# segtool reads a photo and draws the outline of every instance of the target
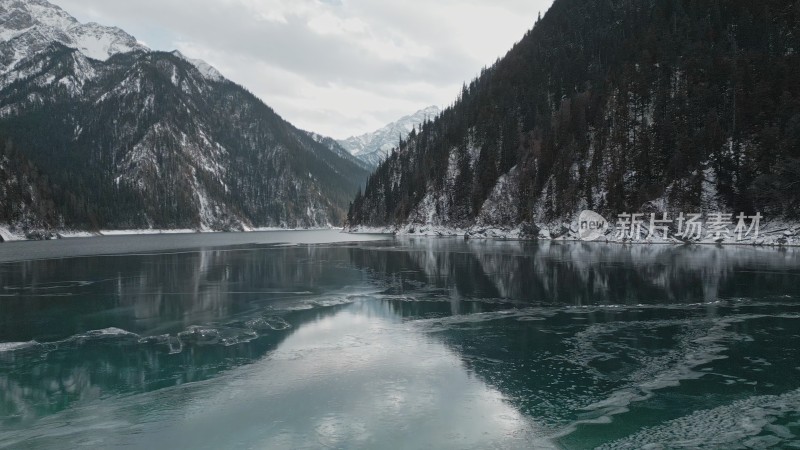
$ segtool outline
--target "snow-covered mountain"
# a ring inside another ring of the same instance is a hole
[[[314,132],[306,131],[306,134],[316,142],[324,146],[342,158],[351,161],[365,170],[371,171],[374,167],[374,166],[356,157],[346,150],[337,140]]]
[[[81,23],[61,8],[44,0],[0,0],[0,73],[6,73],[12,70],[22,61],[44,50],[54,42],[79,50],[87,58],[104,61],[116,54],[138,51],[146,52],[151,50],[136,40],[133,36],[118,28],[105,26],[95,23]],[[194,65],[206,78],[219,81],[224,78],[214,67],[202,60],[189,58],[176,50],[172,53]]]
[[[59,7],[44,0],[0,0],[0,72],[6,72],[13,69],[19,62],[44,50],[54,41],[76,49],[89,58],[105,61],[112,55],[137,50],[149,50],[132,36],[117,27],[107,27],[94,23],[82,24]]]
[[[341,149],[337,151],[287,122],[252,94],[224,77],[210,65],[175,52],[150,51],[122,30],[92,24],[82,25],[63,10],[42,0],[0,0],[0,151],[0,224],[33,237],[53,228],[91,229],[142,228],[247,229],[253,227],[314,227],[342,223],[347,205],[366,179],[369,172]]]
[[[176,50],[171,53],[174,55],[185,60],[195,66],[202,75],[206,78],[215,81],[221,81],[225,79],[223,75],[215,68],[211,65],[201,59],[189,58],[183,55],[180,51]]]
[[[386,159],[393,148],[397,147],[399,140],[406,138],[413,128],[419,130],[421,124],[427,120],[434,120],[441,110],[435,106],[430,106],[411,115],[402,118],[376,131],[338,141],[340,145],[350,153],[374,168]]]

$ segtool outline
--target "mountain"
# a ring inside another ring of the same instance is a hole
[[[195,59],[189,58],[185,56],[179,51],[176,50],[171,53],[180,58],[185,60],[196,67],[201,74],[206,78],[215,81],[224,81],[224,76],[215,68],[206,62],[200,59]]]
[[[348,160],[366,170],[371,172],[375,167],[377,165],[372,165],[354,156],[347,150],[335,139],[312,132],[306,130],[306,134],[314,140],[342,158]]]
[[[672,218],[681,212],[762,213],[773,220],[796,219],[800,213],[800,57],[800,3],[771,0],[755,3],[742,0],[719,1],[663,0],[556,0],[550,10],[504,57],[463,88],[456,102],[410,138],[370,177],[364,194],[356,198],[347,216],[351,229],[369,226],[395,228],[407,233],[433,227],[473,231],[489,228],[516,229],[521,236],[557,235],[569,228],[578,212],[589,208],[611,218],[626,212],[668,212]]]
[[[95,23],[82,24],[60,8],[44,0],[0,0],[0,55],[0,72],[6,72],[12,69],[20,62],[44,50],[53,42],[58,42],[66,46],[77,49],[88,58],[105,61],[114,54],[147,49],[128,34],[118,28],[101,26]]]
[[[440,109],[434,105],[402,118],[374,132],[338,141],[340,145],[350,153],[366,163],[373,169],[386,159],[393,148],[397,147],[400,139],[405,139],[414,128],[418,129],[426,121],[432,120],[440,113]]]
[[[225,79],[212,66],[181,54],[150,51],[122,31],[93,24],[82,25],[59,8],[41,0],[20,1],[0,0],[0,35],[10,38],[2,44],[4,67],[0,79],[0,221],[28,234],[51,229],[186,228],[222,230],[258,227],[315,227],[343,223],[348,203],[365,182],[368,172],[349,156],[343,157],[287,122],[247,90]]]

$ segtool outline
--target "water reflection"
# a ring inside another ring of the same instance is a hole
[[[587,449],[702,409],[716,408],[747,395],[781,395],[800,387],[794,376],[800,344],[800,251],[771,249],[477,241],[450,239],[401,240],[339,245],[234,247],[163,254],[108,256],[9,263],[0,266],[0,445],[114,445],[198,447],[375,447],[387,442],[408,442],[410,446],[531,448],[531,443]]]
[[[256,353],[267,350],[267,356],[236,368],[234,364],[204,382],[181,384],[134,396],[118,396],[113,403],[102,401],[100,389],[115,383],[128,384],[132,381],[114,369],[129,367],[132,361],[97,355],[99,348],[91,348],[93,363],[58,368],[51,374],[37,374],[41,380],[40,395],[50,396],[75,392],[84,397],[74,407],[42,415],[34,427],[8,427],[14,431],[0,432],[0,440],[9,445],[62,446],[213,448],[247,447],[268,448],[397,448],[388,443],[402,443],[409,448],[483,448],[500,445],[506,448],[527,448],[538,441],[543,449],[551,446],[533,422],[508,405],[501,394],[470,375],[457,353],[422,333],[408,333],[389,302],[363,301],[327,309],[323,312],[307,310],[286,316],[295,326],[275,339],[266,338],[240,346]],[[206,369],[228,358],[255,356],[245,351],[232,351],[224,356],[224,347],[203,356],[204,347],[180,354],[186,377],[190,368]],[[137,353],[155,358],[146,364],[178,366],[176,361],[167,362],[163,353],[137,349]],[[30,388],[5,384],[10,394],[25,396]],[[115,374],[107,378],[96,378],[88,374],[105,369]],[[116,340],[117,352],[128,353],[125,342]],[[71,385],[64,392],[65,373]],[[67,430],[58,426],[65,422],[71,423]],[[96,410],[98,404],[103,406],[101,415]]]
[[[800,251],[793,248],[779,250],[753,247],[638,245],[624,246],[615,244],[495,241],[448,239],[406,239],[396,246],[369,252],[353,249],[355,263],[361,267],[388,277],[394,292],[399,294],[422,287],[429,290],[431,297],[478,299],[504,299],[519,303],[581,306],[612,304],[630,305],[643,304],[711,302],[723,298],[800,294]]]
[[[3,295],[0,299],[0,341],[54,341],[90,330],[114,327],[145,335],[183,331],[187,326],[227,320],[262,306],[277,305],[297,299],[306,300],[312,294],[317,298],[327,295],[334,296],[345,286],[361,284],[363,275],[348,266],[348,253],[345,248],[308,246],[273,248],[257,250],[210,250],[170,254],[115,256],[21,262],[0,265]]]

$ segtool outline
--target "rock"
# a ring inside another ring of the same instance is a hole
[[[32,230],[26,232],[25,235],[26,239],[31,240],[50,240],[55,236],[51,233],[43,230]]]
[[[566,227],[562,225],[557,229],[553,231],[551,231],[551,235],[553,239],[557,239],[562,237],[566,235],[569,231],[570,230]]]
[[[579,230],[579,227],[577,223],[572,223],[571,225],[570,223],[569,231],[574,234],[577,234]]]
[[[541,236],[541,230],[535,225],[530,223],[526,223],[521,227],[520,234],[520,238],[531,239],[535,239]]]

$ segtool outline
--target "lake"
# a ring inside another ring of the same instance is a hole
[[[319,448],[452,449],[517,448],[617,449],[658,448],[800,448],[800,250],[746,247],[674,246],[398,238],[315,231],[85,238],[0,245],[0,447],[17,448]]]

